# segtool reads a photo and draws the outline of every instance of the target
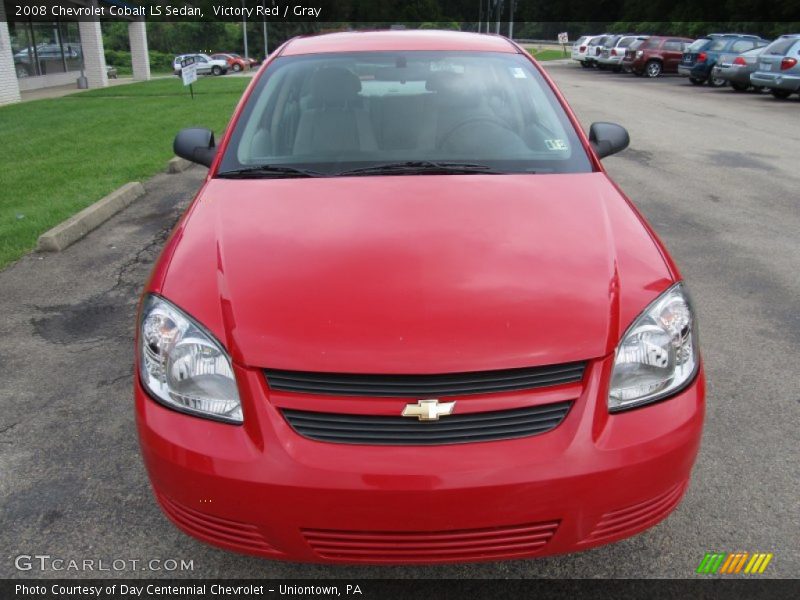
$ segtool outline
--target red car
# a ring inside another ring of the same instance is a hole
[[[701,438],[705,390],[694,312],[680,274],[652,229],[605,172],[599,159],[627,147],[629,135],[618,124],[594,123],[588,138],[550,78],[523,48],[502,37],[452,32],[389,31],[335,34],[293,39],[277,50],[248,87],[219,145],[208,129],[183,129],[175,139],[175,153],[209,167],[207,179],[166,245],[144,290],[137,330],[134,394],[141,449],[157,500],[168,517],[184,532],[216,546],[269,558],[340,563],[424,563],[505,559],[578,551],[631,536],[660,522],[679,504],[688,484]]]
[[[229,69],[235,72],[239,72],[250,68],[250,62],[237,55],[228,53],[217,53],[210,56],[217,60],[224,60],[227,62]]]
[[[655,36],[651,36],[646,39],[635,42],[627,49],[622,62],[623,68],[630,71],[639,76],[645,75],[652,78],[657,77],[665,73],[676,73],[685,49],[691,44],[693,40],[686,38]]]

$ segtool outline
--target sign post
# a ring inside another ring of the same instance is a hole
[[[558,43],[562,45],[563,54],[566,58],[567,54],[566,46],[569,41],[568,36],[568,32],[562,32],[558,34]]]
[[[190,89],[191,98],[194,98],[192,83],[197,80],[197,66],[194,57],[189,56],[181,59],[181,75],[184,86],[188,85]]]

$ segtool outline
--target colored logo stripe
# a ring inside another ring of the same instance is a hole
[[[751,555],[749,552],[740,552],[736,553],[706,553],[696,572],[704,574],[736,574],[742,572],[743,568],[745,574],[759,574],[764,572],[767,566],[773,557],[773,553],[755,553]]]
[[[754,554],[752,558],[745,569],[744,573],[763,573],[773,556],[772,553],[765,554]]]

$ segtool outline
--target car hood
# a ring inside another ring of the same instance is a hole
[[[603,173],[560,175],[527,175],[401,176],[250,180],[210,179],[167,247],[169,266],[153,287],[210,329],[230,351],[235,361],[243,365],[314,371],[382,373],[427,373],[484,370],[560,363],[603,356],[613,351],[621,332],[644,307],[673,281],[670,271],[649,229]]]

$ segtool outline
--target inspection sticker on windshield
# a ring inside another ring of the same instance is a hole
[[[526,75],[523,69],[518,67],[513,67],[509,69],[515,79],[516,78],[521,79],[526,78]]]
[[[567,145],[565,141],[560,139],[544,139],[545,144],[549,150],[560,151],[566,150],[568,149]]]

